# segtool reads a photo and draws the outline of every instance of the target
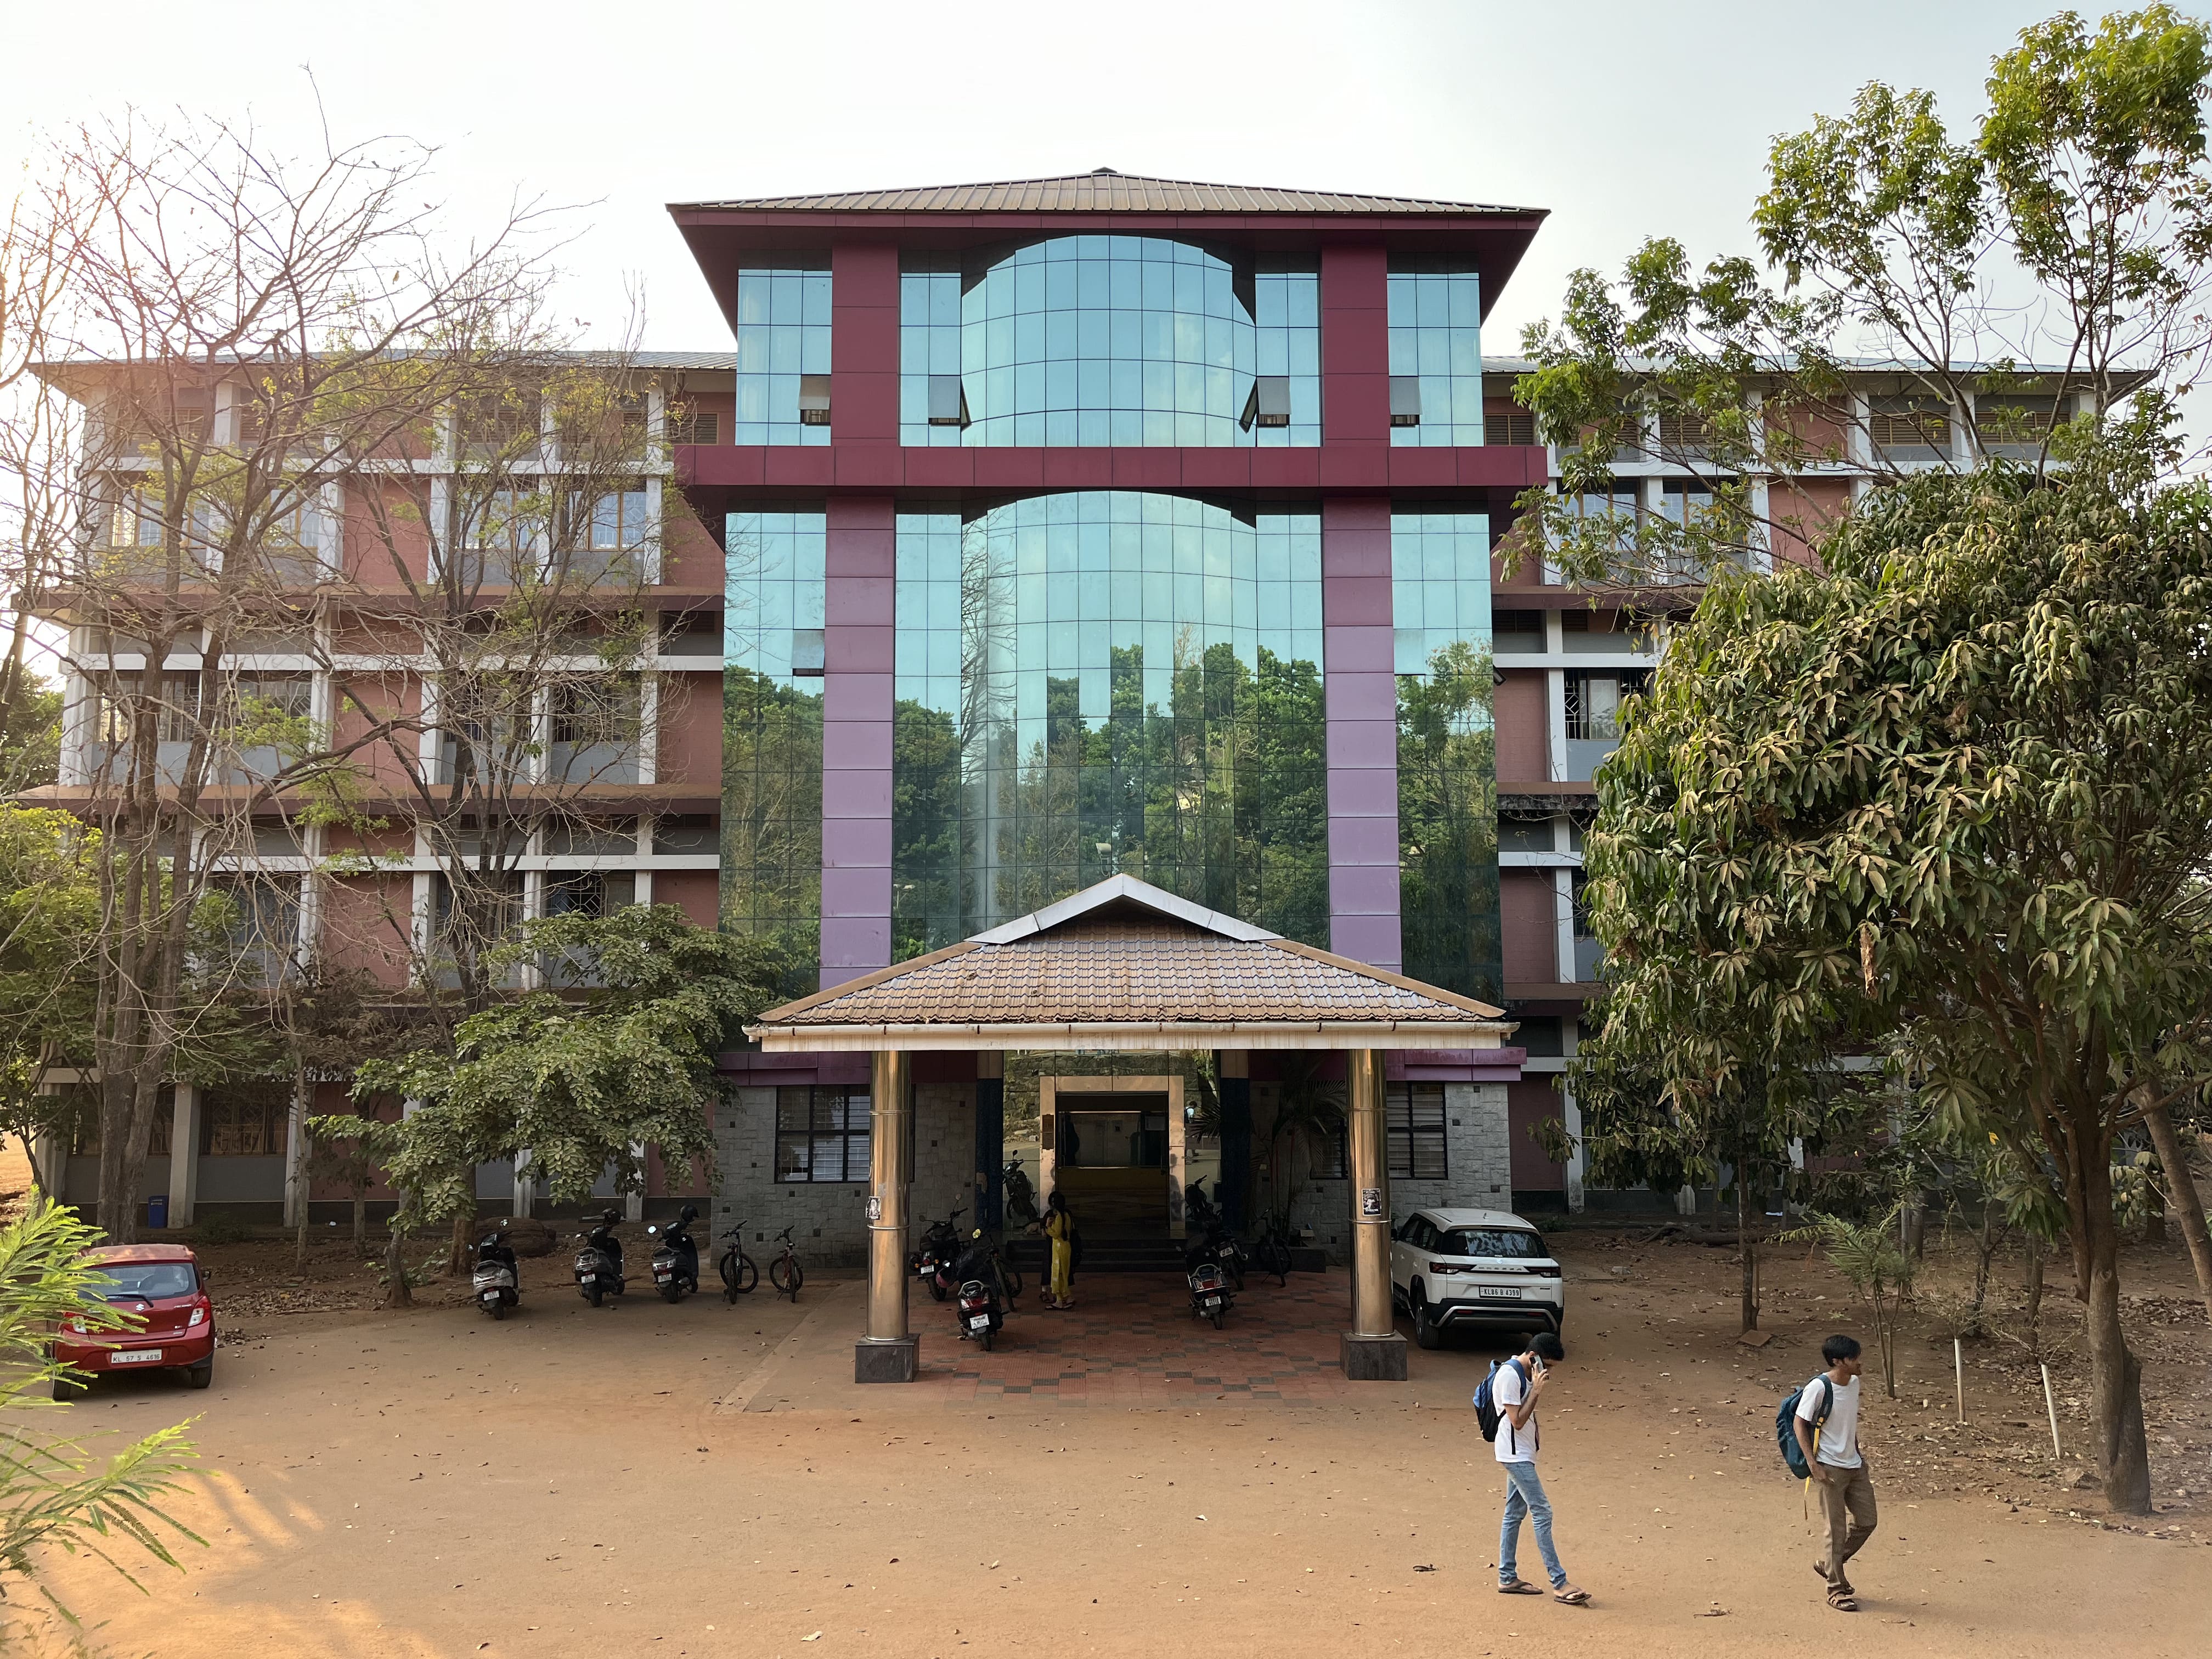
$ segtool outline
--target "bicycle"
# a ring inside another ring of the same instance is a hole
[[[769,1273],[771,1284],[779,1295],[787,1296],[795,1304],[805,1277],[792,1241],[793,1226],[787,1226],[777,1237],[783,1249],[770,1265]]]
[[[1251,1259],[1257,1267],[1275,1276],[1279,1285],[1286,1285],[1291,1262],[1291,1237],[1287,1225],[1279,1215],[1269,1215],[1252,1248]]]
[[[719,1257],[718,1268],[723,1281],[726,1301],[734,1305],[739,1296],[749,1293],[757,1287],[759,1275],[757,1265],[742,1251],[739,1242],[744,1223],[741,1222],[721,1237],[729,1243],[728,1249]]]

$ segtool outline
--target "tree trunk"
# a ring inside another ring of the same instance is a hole
[[[2047,1242],[2039,1235],[2031,1234],[2027,1241],[2026,1316],[2031,1354],[2040,1359],[2039,1311],[2045,1288],[2045,1270],[2048,1250]]]
[[[2147,1447],[2140,1392],[2140,1364],[2127,1348],[2120,1316],[2118,1246],[2109,1162],[2100,1152],[2074,1159],[2068,1197],[2075,1224],[2070,1233],[2077,1283],[2083,1288],[2087,1315],[2085,1330],[2091,1361],[2092,1420],[2098,1468],[2108,1508],[2118,1513],[2144,1515],[2151,1510]]]
[[[353,1249],[356,1257],[366,1256],[366,1199],[364,1188],[356,1187],[352,1194],[352,1237]]]
[[[1746,1169],[1740,1164],[1735,1174],[1741,1276],[1741,1294],[1742,1329],[1747,1332],[1758,1330],[1757,1243],[1751,1230],[1748,1205],[1748,1181]]]
[[[2197,1283],[2209,1317],[2212,1317],[2212,1237],[2209,1237],[2205,1210],[2189,1167],[2184,1144],[2167,1109],[2161,1106],[2147,1109],[2143,1119],[2163,1170],[2173,1209],[2191,1254]]]
[[[386,1310],[405,1309],[413,1306],[413,1297],[408,1281],[404,1256],[406,1234],[395,1214],[391,1229],[390,1241],[386,1255],[386,1281],[382,1305]]]
[[[447,1272],[457,1274],[468,1270],[473,1250],[476,1216],[476,1206],[473,1200],[456,1212],[452,1222]],[[473,1169],[469,1175],[473,1183]]]
[[[1923,1259],[1926,1214],[1923,1194],[1916,1191],[1904,1208],[1901,1216],[1903,1236],[1900,1243],[1904,1252],[1916,1263]]]

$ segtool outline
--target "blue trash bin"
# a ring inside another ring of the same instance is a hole
[[[147,1202],[148,1226],[154,1230],[166,1229],[168,1224],[168,1201],[166,1194],[157,1194],[149,1197]]]

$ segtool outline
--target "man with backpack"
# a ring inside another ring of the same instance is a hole
[[[1844,1568],[1876,1528],[1876,1505],[1871,1480],[1857,1442],[1863,1351],[1858,1340],[1839,1333],[1826,1339],[1820,1352],[1828,1369],[1808,1382],[1796,1395],[1791,1426],[1802,1463],[1808,1478],[1817,1485],[1826,1524],[1827,1550],[1816,1568],[1827,1583],[1827,1603],[1838,1612],[1855,1613],[1859,1609]]]
[[[1557,1601],[1575,1607],[1589,1604],[1589,1593],[1571,1584],[1553,1546],[1551,1507],[1535,1468],[1541,1437],[1536,1412],[1552,1367],[1564,1361],[1564,1347],[1557,1334],[1547,1331],[1531,1335],[1522,1353],[1501,1365],[1494,1364],[1474,1398],[1479,1423],[1508,1477],[1509,1487],[1503,1520],[1498,1568],[1501,1595],[1542,1595],[1540,1589],[1519,1578],[1516,1568],[1517,1545],[1523,1516],[1532,1518],[1536,1542]]]

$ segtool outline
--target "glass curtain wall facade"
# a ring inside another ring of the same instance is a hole
[[[1234,260],[1189,243],[1121,235],[1074,235],[963,257],[908,254],[902,264],[901,442],[910,446],[1284,447],[1320,443],[1319,278],[1313,261]]]
[[[725,930],[771,940],[785,956],[787,988],[793,996],[809,994],[818,986],[823,799],[823,633],[825,619],[826,520],[821,511],[732,512],[726,518],[721,918]]]
[[[1249,517],[1197,500],[1136,492],[1073,492],[1017,500],[980,513],[902,513],[896,521],[896,700],[894,741],[893,959],[945,945],[1122,872],[1299,940],[1326,945],[1329,924],[1318,514],[1280,510]]]
[[[1400,512],[1391,517],[1394,653],[1398,682],[1398,759],[1401,937],[1405,973],[1421,980],[1495,1003],[1503,992],[1498,871],[1489,519],[1482,513]]]
[[[1388,276],[1388,328],[1392,404],[1391,442],[1401,447],[1480,446],[1483,441],[1480,277],[1473,271],[1423,268],[1394,261]]]
[[[738,271],[733,443],[739,445],[827,446],[832,436],[828,414],[828,377],[831,371],[831,277],[826,259],[792,255],[777,264]],[[803,420],[806,402],[817,404],[818,420]]]

